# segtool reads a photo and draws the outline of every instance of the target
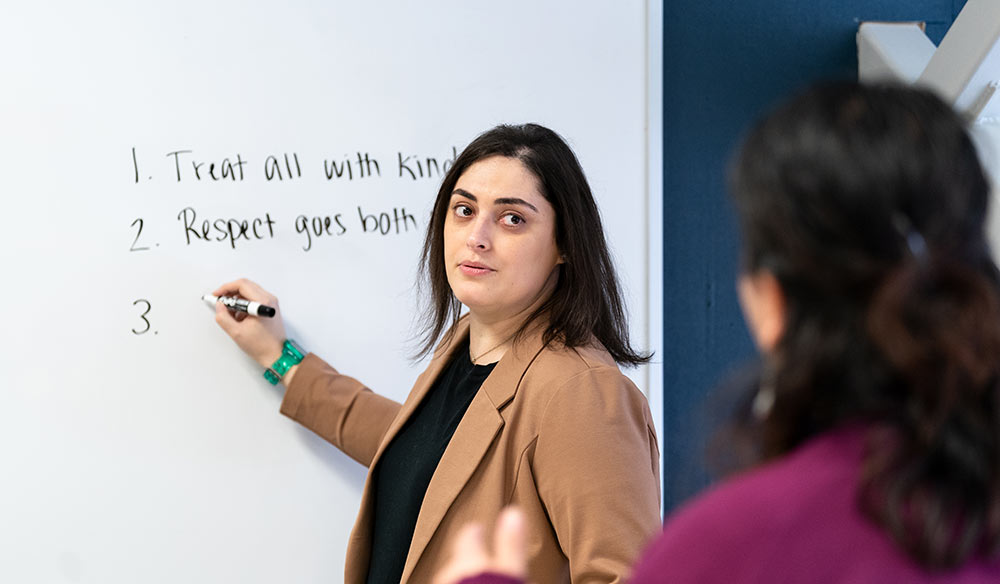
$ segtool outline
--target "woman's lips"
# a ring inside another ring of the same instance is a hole
[[[462,262],[459,266],[460,271],[465,275],[474,276],[478,276],[487,274],[493,272],[494,270],[485,265],[474,262]]]

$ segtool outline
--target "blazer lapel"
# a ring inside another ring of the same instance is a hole
[[[520,381],[529,365],[541,350],[541,335],[531,335],[504,355],[475,396],[452,437],[431,479],[421,506],[405,565],[401,581],[407,581],[444,517],[503,428],[505,422],[498,411],[515,396]]]
[[[410,418],[432,387],[440,374],[450,361],[456,349],[468,335],[469,331],[468,318],[462,318],[456,326],[454,334],[448,343],[439,348],[428,367],[420,376],[411,392],[403,403],[399,412],[383,437],[382,441],[373,458],[370,468],[374,468],[387,446]]]
[[[374,469],[387,446],[398,433],[430,390],[440,373],[449,362],[455,350],[467,336],[469,327],[467,318],[462,318],[456,325],[453,335],[448,343],[439,347],[427,368],[416,381],[413,389],[402,405],[400,411],[389,427],[368,468]],[[370,471],[363,490],[359,514],[350,538],[345,569],[345,582],[365,582],[371,553],[371,536],[374,489]]]

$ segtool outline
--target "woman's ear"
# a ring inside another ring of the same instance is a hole
[[[786,300],[784,292],[777,278],[769,271],[762,269],[754,273],[741,275],[738,282],[738,295],[745,319],[758,349],[764,353],[770,353],[775,349],[784,331],[786,314]]]

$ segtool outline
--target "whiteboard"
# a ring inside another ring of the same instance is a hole
[[[601,3],[512,1],[502,2],[200,2],[181,0],[169,3],[101,2],[96,7],[70,1],[6,5],[0,29],[0,184],[5,210],[2,237],[4,329],[0,360],[6,376],[0,419],[0,582],[328,582],[341,580],[347,537],[356,515],[365,469],[277,412],[281,394],[218,328],[200,295],[237,276],[254,279],[279,296],[291,337],[381,393],[402,401],[424,363],[412,363],[416,263],[429,210],[446,165],[476,134],[500,122],[536,121],[559,131],[576,151],[595,191],[627,296],[634,340],[644,348],[658,348],[648,333],[661,299],[651,298],[650,231],[650,145],[660,134],[648,132],[649,88],[649,10],[644,1]],[[659,391],[645,369],[627,371],[644,391]]]

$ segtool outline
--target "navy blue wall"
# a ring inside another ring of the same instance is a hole
[[[664,0],[664,283],[665,367],[663,480],[665,509],[670,510],[708,482],[704,468],[705,440],[717,422],[706,415],[705,398],[727,370],[754,354],[739,311],[734,288],[738,238],[725,193],[725,165],[742,131],[760,114],[784,96],[816,80],[837,77],[856,77],[857,65],[855,35],[860,21],[925,21],[930,39],[939,42],[966,0],[720,0]]]

